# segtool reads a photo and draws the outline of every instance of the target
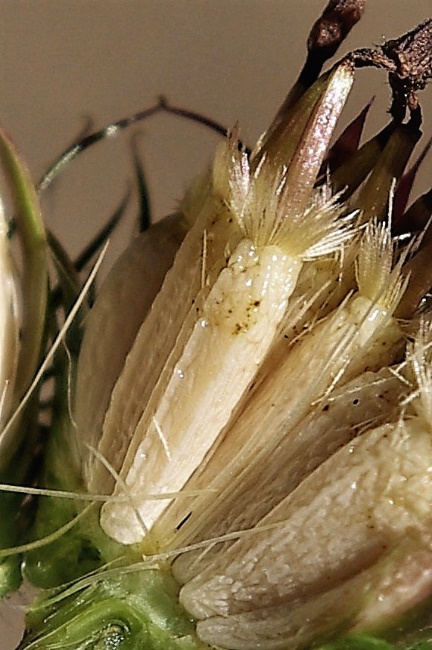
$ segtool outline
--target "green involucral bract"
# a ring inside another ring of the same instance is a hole
[[[48,287],[48,252],[46,234],[35,190],[28,171],[20,159],[13,145],[4,133],[0,131],[0,157],[11,196],[14,223],[8,224],[2,212],[1,229],[2,303],[3,318],[0,358],[2,366],[1,387],[0,482],[19,485],[27,483],[39,430],[37,419],[38,407],[37,387],[31,395],[26,395],[42,357],[46,326]],[[0,493],[0,504],[2,523],[0,530],[0,549],[12,547],[23,537],[27,519],[19,509],[24,497],[10,493]],[[0,594],[3,595],[17,588],[21,580],[20,557],[13,555],[0,560]],[[14,259],[14,245],[19,247],[19,261]]]

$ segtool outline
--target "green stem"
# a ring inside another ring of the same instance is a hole
[[[27,618],[27,635],[17,650],[48,650],[63,647],[73,650],[196,650],[207,648],[195,636],[194,625],[187,617],[178,602],[178,588],[169,572],[163,569],[149,569],[134,573],[122,573],[120,568],[116,577],[111,571],[106,578],[103,572],[95,577],[94,584],[63,600],[56,599],[43,601],[33,607]]]

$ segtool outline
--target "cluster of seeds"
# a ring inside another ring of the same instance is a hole
[[[77,270],[42,224],[35,190],[10,141],[0,134],[0,152],[14,196],[16,218],[0,222],[1,340],[0,469],[5,526],[0,535],[0,591],[13,591],[22,576],[45,591],[29,612],[21,650],[78,649],[163,650],[299,650],[308,647],[391,650],[390,639],[403,648],[432,648],[426,604],[432,593],[432,444],[431,191],[407,205],[418,164],[405,171],[420,136],[421,112],[417,96],[430,77],[432,20],[378,50],[358,50],[321,75],[321,68],[363,13],[364,2],[332,0],[310,34],[307,64],[276,117],[251,152],[243,146],[237,128],[226,134],[209,167],[190,189],[177,212],[141,233],[119,259],[93,299],[91,288],[96,268],[80,290]],[[334,143],[335,128],[354,81],[356,68],[369,64],[387,70],[393,94],[390,121],[380,133],[361,143],[366,107]],[[62,159],[68,160],[101,137],[169,106],[164,102],[77,144]],[[54,387],[47,420],[40,390],[45,376]],[[62,166],[60,160],[38,186],[43,189]],[[17,266],[10,246],[21,245]],[[20,494],[39,494],[38,504]],[[11,471],[21,455],[20,472]]]

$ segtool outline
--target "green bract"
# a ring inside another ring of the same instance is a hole
[[[9,226],[3,214],[1,228],[2,306],[1,361],[2,365],[1,388],[0,482],[18,484],[26,482],[38,433],[37,412],[37,388],[28,393],[37,367],[41,360],[46,324],[48,280],[47,240],[35,191],[26,167],[21,163],[13,145],[4,133],[0,133],[0,156],[11,193],[14,220]],[[2,518],[0,548],[13,546],[17,541],[25,523],[19,513],[22,496],[11,493],[0,494]],[[21,581],[19,567],[20,557],[13,555],[0,561],[0,591],[2,595],[16,588]],[[14,261],[12,248],[16,238],[19,249],[19,260]]]

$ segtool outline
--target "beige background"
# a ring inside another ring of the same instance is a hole
[[[171,102],[203,112],[229,126],[239,121],[244,139],[251,144],[266,126],[294,78],[304,54],[304,44],[308,29],[325,4],[325,0],[0,0],[1,33],[0,42],[0,124],[11,134],[27,160],[36,181],[50,162],[78,135],[89,116],[97,127],[151,105],[160,93],[167,95]],[[114,208],[128,186],[130,175],[130,134],[99,146],[71,165],[51,194],[44,197],[43,205],[47,220],[75,254],[88,237]],[[218,138],[199,127],[165,116],[153,118],[141,126],[140,150],[145,161],[156,218],[173,210],[187,183],[207,161]],[[405,31],[432,14],[432,0],[369,0],[367,14],[345,45],[344,50],[363,45],[378,44]],[[388,100],[385,76],[377,72],[361,72],[346,113],[349,117],[374,94],[378,95],[371,114],[376,126],[382,123]],[[0,621],[4,629],[0,650],[14,648],[12,616],[17,607],[6,604],[0,612]],[[431,94],[425,104],[425,131],[432,134],[432,109],[427,115]],[[431,158],[422,173],[422,187],[430,185]],[[117,246],[128,237],[132,227],[129,220],[117,242]]]

